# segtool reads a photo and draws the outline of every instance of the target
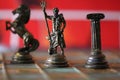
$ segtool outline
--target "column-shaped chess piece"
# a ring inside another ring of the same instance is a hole
[[[91,48],[92,52],[91,50],[91,55],[88,59],[87,63],[85,65],[86,68],[101,69],[108,68],[108,64],[106,60],[105,59],[105,55],[102,54],[101,49],[101,43],[100,28],[100,19],[103,19],[105,17],[104,14],[100,13],[96,13],[92,14],[88,14],[87,17],[87,18],[91,20],[92,27],[91,30],[91,35],[92,33],[91,38],[92,36]]]
[[[45,10],[46,6],[45,8],[45,2],[43,2],[45,1],[41,2],[41,6],[43,10],[45,18],[47,30],[48,31],[48,35],[47,39],[49,40],[50,46],[48,52],[50,56],[48,58],[45,62],[44,66],[49,67],[68,67],[68,64],[66,58],[64,54],[64,48],[66,47],[64,39],[64,35],[63,33],[66,26],[66,22],[64,18],[62,13],[59,14],[59,10],[58,8],[54,8],[53,11],[53,15],[49,16],[49,14],[48,16]],[[47,19],[50,19],[52,22],[52,31],[49,30],[49,28],[48,24]],[[58,49],[59,47],[61,52],[58,52],[57,48]]]
[[[24,47],[19,49],[13,56],[12,59],[11,63],[20,64],[29,63],[33,63],[34,61],[32,59],[32,55],[31,57],[30,52],[36,50],[38,48],[39,44],[38,40],[34,39],[33,35],[29,32],[28,31],[25,27],[25,24],[29,21],[30,17],[30,10],[27,6],[23,5],[20,5],[20,6],[11,12],[14,14],[18,13],[19,15],[12,23],[8,21],[6,21],[6,30],[10,30],[12,33],[17,34],[24,40]]]

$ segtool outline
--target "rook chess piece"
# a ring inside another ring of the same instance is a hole
[[[23,5],[19,5],[21,6],[11,12],[14,14],[18,13],[19,15],[12,23],[8,21],[6,21],[6,30],[10,30],[12,33],[17,34],[24,40],[24,47],[19,49],[18,52],[16,52],[12,58],[11,64],[12,63],[21,64],[25,63],[29,64],[27,63],[33,63],[34,61],[33,62],[32,57],[29,53],[32,51],[36,50],[38,48],[39,44],[38,40],[34,39],[34,38],[30,32],[29,33],[25,27],[25,24],[29,21],[30,17],[30,10],[27,6]]]
[[[46,60],[44,65],[47,67],[52,67],[50,68],[55,67],[68,67],[68,64],[66,58],[64,54],[64,48],[66,47],[64,39],[64,35],[63,33],[66,26],[66,23],[64,19],[63,14],[57,14],[59,13],[59,9],[58,8],[54,8],[53,10],[53,14],[55,15],[51,16],[47,15],[46,11],[45,10],[45,2],[43,2],[45,1],[41,2],[41,6],[43,10],[45,18],[47,30],[48,30],[48,39],[50,43],[50,47],[48,51],[49,55],[50,55],[48,59]],[[47,18],[51,20],[52,20],[53,23],[51,24],[53,25],[52,28],[52,32],[50,33],[49,27],[48,25]],[[57,49],[59,46],[61,50],[61,53],[58,52]]]
[[[91,20],[92,26],[91,30],[92,34],[92,45],[91,43],[92,47],[91,45],[92,49],[91,56],[89,57],[87,63],[85,65],[86,68],[99,69],[103,69],[108,68],[108,64],[106,60],[105,59],[105,55],[102,54],[101,49],[101,43],[100,28],[100,19],[103,19],[104,18],[104,14],[100,13],[96,13],[92,14],[88,14],[87,17],[87,18]]]

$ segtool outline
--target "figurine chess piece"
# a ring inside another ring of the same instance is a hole
[[[49,40],[50,44],[50,49],[49,47],[48,52],[50,56],[46,61],[45,64],[46,67],[67,67],[68,65],[66,58],[64,54],[64,48],[66,47],[64,38],[64,34],[63,33],[66,26],[66,22],[63,16],[63,14],[59,14],[59,10],[58,8],[54,8],[53,11],[53,15],[51,16],[47,15],[46,11],[45,10],[45,5],[46,5],[44,1],[42,3],[41,1],[41,6],[43,10],[45,18],[47,30],[48,30],[48,35],[47,39]],[[52,20],[52,30],[50,34],[50,32],[47,20],[48,19]],[[60,54],[57,49],[59,46],[61,51]]]
[[[91,20],[92,26],[91,30],[92,36],[91,34],[92,38],[92,45],[91,43],[92,47],[91,45],[92,49],[91,47],[92,50],[91,55],[88,59],[87,63],[85,65],[86,68],[99,69],[104,69],[109,67],[107,61],[105,60],[105,56],[106,55],[102,54],[101,47],[101,43],[100,28],[100,19],[103,19],[105,17],[104,14],[100,13],[92,13],[94,14],[89,14],[88,13],[87,18]]]
[[[20,5],[19,7],[12,11],[13,14],[17,14],[18,13],[19,15],[12,23],[8,21],[6,21],[6,30],[10,30],[12,33],[17,34],[24,40],[24,47],[19,49],[18,52],[16,52],[12,58],[11,64],[12,63],[20,64],[27,63],[33,63],[34,61],[32,59],[32,55],[31,57],[30,52],[36,50],[38,48],[39,44],[38,40],[34,39],[33,35],[29,32],[28,31],[25,27],[25,24],[29,21],[30,17],[30,10],[27,6],[23,5]]]

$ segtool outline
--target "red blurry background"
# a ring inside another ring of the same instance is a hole
[[[119,7],[120,1],[118,0],[104,0],[106,1],[100,0],[58,0],[46,0],[47,4],[47,13],[51,15],[52,15],[52,10],[54,7],[58,7],[60,9],[60,13],[63,13],[67,23],[64,34],[65,34],[65,39],[67,46],[67,48],[90,48],[91,40],[91,26],[90,21],[86,19],[86,15],[90,13],[96,13],[100,12],[105,14],[105,19],[101,20],[101,30],[102,48],[105,49],[119,49],[120,43],[120,20],[120,5]],[[9,31],[6,31],[5,28],[5,21],[8,20],[12,21],[14,17],[11,12],[14,9],[18,7],[21,3],[28,5],[31,9],[31,16],[30,20],[27,25],[26,23],[26,28],[39,40],[40,44],[40,49],[47,49],[49,45],[47,39],[46,41],[45,36],[47,36],[47,30],[45,26],[45,22],[42,11],[39,4],[41,0],[4,0],[0,1],[0,44],[8,47],[12,49],[18,48],[23,46],[22,39],[20,39],[17,35],[13,34]],[[51,27],[51,21],[49,21],[49,27]]]

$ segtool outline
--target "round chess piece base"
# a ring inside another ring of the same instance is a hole
[[[52,54],[54,55],[50,55],[50,56],[45,62],[44,66],[46,67],[55,68],[53,67],[59,68],[68,67],[69,66],[67,62],[66,57],[64,55],[56,54]]]
[[[17,52],[12,58],[12,59],[11,63],[16,64],[30,64],[35,62],[32,60],[32,56],[28,53],[22,52]]]
[[[99,54],[95,55],[91,55],[88,59],[87,63],[85,65],[86,68],[97,69],[105,69],[109,68],[109,66],[106,60],[105,61],[105,56],[102,54]]]

